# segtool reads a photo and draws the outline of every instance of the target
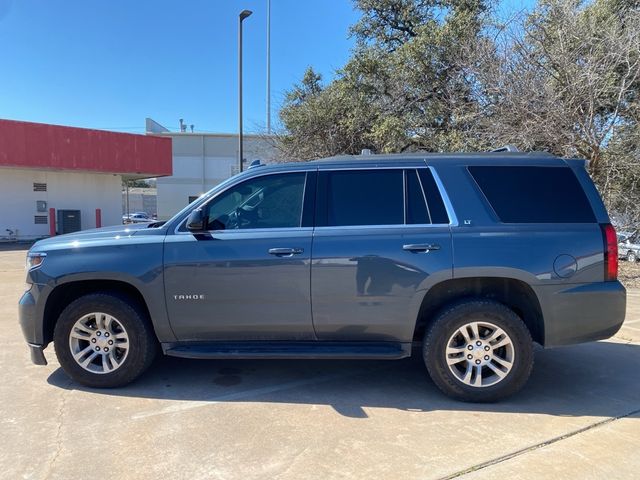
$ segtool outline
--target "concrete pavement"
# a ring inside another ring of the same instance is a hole
[[[382,479],[495,478],[502,474],[512,478],[638,478],[640,463],[640,291],[629,292],[628,321],[613,340],[550,350],[537,350],[534,371],[526,389],[506,402],[490,405],[463,404],[446,399],[431,383],[419,358],[392,362],[356,361],[200,361],[162,357],[141,380],[123,389],[90,390],[72,383],[59,368],[51,347],[46,350],[48,367],[32,366],[17,323],[17,301],[23,287],[25,251],[0,251],[0,469],[0,478],[66,479],[71,478],[274,479]]]

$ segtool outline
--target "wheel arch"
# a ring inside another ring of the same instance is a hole
[[[105,279],[94,279],[92,280],[79,280],[71,281],[57,285],[48,295],[44,306],[43,317],[43,332],[45,345],[53,340],[53,334],[56,323],[63,310],[72,302],[78,298],[93,293],[107,293],[116,294],[124,297],[137,304],[153,326],[153,324],[148,306],[140,290],[130,283],[121,280]]]
[[[468,299],[490,299],[505,305],[516,313],[523,321],[527,327],[534,341],[543,346],[545,336],[543,315],[539,300],[536,294],[528,284],[521,280],[505,277],[469,277],[449,279],[436,284],[425,293],[420,306],[413,336],[413,342],[421,342],[426,330],[438,313],[451,304]]]

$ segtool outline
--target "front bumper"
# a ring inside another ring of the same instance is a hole
[[[565,286],[554,285],[536,288],[543,311],[545,334],[545,347],[561,346],[605,339],[616,334],[624,322],[626,310],[626,291],[623,285],[618,281],[611,281]]]
[[[30,355],[32,363],[36,365],[47,365],[47,361],[45,357],[43,352],[45,347],[41,345],[28,344],[29,349],[30,351]]]
[[[48,365],[42,350],[46,347],[44,337],[43,320],[38,313],[37,302],[39,291],[38,285],[32,285],[30,289],[24,292],[19,302],[19,321],[24,337],[27,342],[30,352],[32,362],[37,365]]]

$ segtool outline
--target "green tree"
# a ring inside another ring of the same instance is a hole
[[[365,147],[379,152],[480,150],[511,143],[523,150],[542,150],[568,157],[581,157],[589,160],[588,168],[612,213],[640,224],[640,2],[628,0],[540,0],[533,10],[501,24],[488,0],[354,0],[363,15],[350,31],[357,41],[352,56],[333,81],[325,85],[310,68],[299,85],[290,92],[280,113],[284,131],[279,144],[289,158],[301,160],[339,154],[357,154]]]
[[[469,73],[469,63],[473,61],[475,48],[481,41],[487,7],[483,1],[357,0],[356,5],[363,13],[362,18],[352,29],[357,45],[353,56],[334,81],[323,87],[318,76],[310,69],[301,82],[287,96],[279,116],[286,131],[281,143],[288,156],[300,159],[343,153],[357,154],[363,148],[372,148],[379,153],[423,149],[433,151],[452,149],[473,149],[479,146],[473,134],[472,125],[481,111],[474,97],[475,79]]]

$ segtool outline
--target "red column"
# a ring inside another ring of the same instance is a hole
[[[50,208],[49,211],[49,220],[50,232],[50,236],[55,236],[56,234],[56,215],[55,208]]]
[[[98,207],[95,211],[95,222],[96,228],[100,228],[102,226],[101,223],[101,209],[99,208]]]

